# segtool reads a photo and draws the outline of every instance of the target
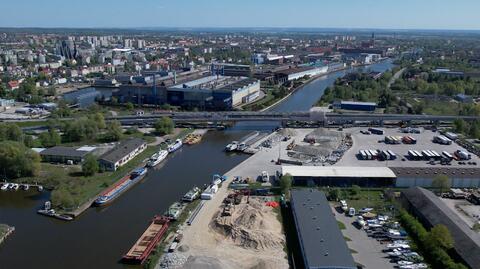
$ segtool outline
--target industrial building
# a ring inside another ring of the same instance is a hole
[[[58,146],[48,148],[41,151],[39,153],[41,157],[44,162],[56,163],[73,164],[77,164],[82,163],[87,155],[95,150],[95,147],[82,147],[78,148],[70,147]]]
[[[251,102],[260,96],[260,80],[243,77],[235,77],[217,76],[213,75],[176,85],[168,88],[167,101],[169,104],[186,108],[197,108],[209,110],[228,110],[247,103]]]
[[[328,70],[328,66],[324,66],[320,67],[297,67],[276,71],[275,74],[276,80],[279,82],[283,82],[295,80],[303,77],[307,76],[311,77],[316,76],[323,74],[326,74]]]
[[[212,75],[233,76],[238,76],[249,77],[253,72],[252,67],[249,65],[232,64],[226,63],[212,63],[211,67],[211,71]]]
[[[460,259],[472,269],[480,269],[480,235],[474,231],[450,208],[433,193],[425,189],[419,187],[415,187],[402,192],[402,201],[407,210],[416,216],[423,225],[427,228],[431,228],[438,224],[442,224],[447,227],[454,240],[454,249],[459,259]]]
[[[123,141],[111,150],[102,155],[99,160],[100,167],[107,171],[116,171],[120,167],[124,165],[146,149],[147,145],[145,141],[139,138],[132,138],[127,140]]]
[[[326,166],[282,166],[281,174],[284,175],[288,174],[292,176],[294,185],[304,185],[311,186],[315,185],[324,186],[334,186],[345,187],[353,185],[377,187],[390,186],[394,186],[396,177],[392,170],[386,167],[348,167]]]
[[[436,168],[430,167],[419,168],[405,167],[352,167],[330,166],[288,166],[282,166],[281,175],[290,174],[293,178],[293,183],[296,185],[311,186],[315,185],[326,186],[334,186],[345,187],[353,185],[377,187],[412,187],[416,186],[427,187],[431,187],[434,180],[438,175],[446,175],[450,180],[451,187],[456,188],[471,188],[480,187],[480,168],[452,168],[440,167]]]
[[[340,230],[324,193],[313,189],[295,189],[291,191],[291,208],[299,242],[304,265],[305,269],[326,269],[330,268],[355,269],[357,268],[350,251]]]
[[[375,111],[377,104],[373,102],[366,102],[346,101],[338,101],[333,103],[333,107],[337,109],[349,110],[362,111]]]

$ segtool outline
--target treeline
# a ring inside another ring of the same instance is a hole
[[[452,97],[458,94],[463,94],[475,96],[480,95],[480,83],[469,77],[464,78],[458,77],[450,77],[445,75],[433,73],[430,69],[424,66],[413,66],[415,67],[410,67],[402,74],[402,78],[397,80],[391,87],[393,91],[408,92],[417,94],[434,95],[443,95]]]
[[[480,139],[480,120],[476,120],[471,122],[468,122],[462,119],[456,119],[454,122],[454,131],[458,133],[461,133],[469,137],[473,138]]]
[[[13,91],[7,91],[5,87],[0,82],[0,98],[15,99],[16,101],[27,102],[31,104],[36,104],[41,103],[45,101],[47,97],[56,96],[56,89],[53,87],[44,88],[42,87],[36,87],[36,82],[44,78],[43,76],[40,76],[36,78],[27,78],[20,84],[19,88]]]
[[[403,226],[409,234],[428,263],[432,265],[433,268],[456,269],[467,269],[467,267],[460,263],[456,263],[447,252],[453,248],[454,241],[449,231],[446,226],[440,224],[434,226],[429,232],[424,228],[422,224],[405,210],[401,209],[399,217]]]
[[[324,93],[319,102],[322,105],[327,105],[338,100],[352,100],[366,102],[366,101],[379,102],[379,107],[385,106],[388,100],[384,100],[388,94],[386,89],[388,82],[392,76],[392,72],[385,72],[378,80],[373,78],[369,74],[361,73],[353,73],[348,75],[344,78],[339,78],[332,87],[326,88]]]

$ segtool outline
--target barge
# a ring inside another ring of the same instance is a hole
[[[141,236],[127,253],[122,257],[122,262],[130,264],[143,264],[161,240],[165,234],[169,226],[169,218],[162,216],[155,216],[151,222],[149,226]]]
[[[124,192],[126,191],[144,178],[147,172],[147,168],[143,167],[141,168],[135,169],[132,173],[126,176],[104,191],[100,195],[93,203],[97,206],[102,206],[106,205],[110,203],[117,198]]]

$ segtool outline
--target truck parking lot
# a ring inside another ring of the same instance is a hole
[[[438,136],[440,133],[422,129],[420,133],[412,133],[406,134],[401,132],[399,128],[381,128],[384,132],[383,136],[371,133],[365,132],[368,128],[352,128],[343,130],[352,134],[353,145],[335,165],[340,166],[365,166],[376,167],[380,166],[401,167],[423,167],[442,166],[439,161],[432,162],[425,160],[411,160],[408,156],[408,150],[415,150],[421,152],[424,150],[431,150],[435,151],[441,155],[444,150],[453,155],[456,150],[466,150],[454,142],[449,145],[438,144],[433,142],[434,136]],[[395,153],[397,159],[384,161],[378,160],[363,160],[358,156],[359,150],[389,150]],[[452,161],[450,167],[478,167],[480,160],[477,155],[471,154],[471,160],[456,161]],[[387,144],[384,140],[386,136],[393,136],[397,137],[410,136],[416,139],[416,144],[406,144],[402,143],[396,144]]]

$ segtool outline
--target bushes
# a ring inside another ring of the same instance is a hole
[[[4,141],[0,143],[0,169],[7,177],[12,178],[35,176],[37,175],[40,169],[40,158],[39,154],[25,147],[22,143],[18,142],[10,141]]]
[[[430,232],[425,229],[422,224],[406,211],[402,209],[400,212],[400,220],[404,228],[406,229],[410,236],[415,242],[427,261],[431,264],[433,268],[458,269],[468,269],[463,264],[454,262],[452,258],[448,255],[447,250],[453,246],[453,240],[447,228],[443,225],[437,225],[432,228]]]

